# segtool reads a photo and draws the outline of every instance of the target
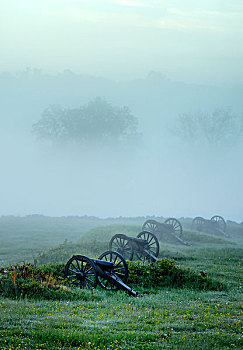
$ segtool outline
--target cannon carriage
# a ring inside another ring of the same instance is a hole
[[[121,254],[125,259],[132,261],[134,257],[139,260],[143,261],[147,260],[151,262],[157,262],[157,258],[159,254],[159,243],[157,237],[153,233],[146,231],[142,231],[135,237],[131,237],[124,234],[117,234],[112,237],[109,244],[109,249],[114,250]]]
[[[202,217],[195,217],[192,222],[192,229],[202,232],[213,234],[219,234],[228,237],[227,233],[226,232],[226,223],[223,217],[218,215],[214,215],[210,220]]]
[[[184,245],[190,245],[182,239],[183,230],[180,221],[174,218],[167,218],[164,223],[159,222],[155,220],[151,219],[148,220],[143,224],[142,229],[150,232],[154,234],[158,239],[163,240],[172,240]]]
[[[126,262],[123,256],[117,252],[113,251],[107,251],[102,254],[98,259],[92,259],[87,257],[83,255],[74,255],[70,258],[65,267],[65,277],[68,281],[71,286],[75,287],[93,289],[100,285],[103,289],[113,291],[122,290],[132,296],[138,296],[137,292],[136,292],[126,284],[128,276],[128,267]]]

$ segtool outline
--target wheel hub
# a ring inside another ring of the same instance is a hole
[[[84,279],[84,274],[82,272],[78,272],[77,274],[76,272],[76,277],[79,281],[83,281]]]

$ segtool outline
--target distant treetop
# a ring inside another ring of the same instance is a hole
[[[81,144],[100,146],[109,146],[138,139],[139,135],[137,131],[138,121],[136,117],[132,115],[128,107],[117,107],[113,106],[104,99],[98,97],[84,105],[78,108],[63,108],[54,105],[44,110],[40,120],[32,126],[32,133],[39,139],[48,140],[57,143],[64,143],[69,142]]]

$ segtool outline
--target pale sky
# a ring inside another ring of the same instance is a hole
[[[78,73],[103,76],[118,79],[128,79],[144,76],[150,71],[160,71],[172,79],[203,83],[237,84],[242,82],[243,72],[243,0],[103,0],[0,0],[0,72],[21,70],[27,67],[42,69],[47,72],[54,73],[68,69]]]

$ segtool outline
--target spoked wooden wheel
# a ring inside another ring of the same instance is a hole
[[[69,284],[76,287],[92,289],[96,287],[98,282],[98,279],[96,270],[95,265],[92,260],[85,256],[80,255],[76,255],[71,258],[67,263],[65,267],[65,278],[67,278],[69,282]]]
[[[115,251],[119,253],[123,256],[125,260],[129,260],[132,261],[133,257],[133,249],[125,235],[121,234],[115,234],[111,239],[109,244],[109,248],[111,251]]]
[[[218,226],[224,233],[226,230],[226,223],[223,217],[218,215],[216,215],[212,217],[211,220],[212,221],[216,221],[218,225]]]
[[[203,231],[203,228],[205,224],[205,219],[201,217],[195,217],[192,222],[192,229],[193,229],[200,232]]]
[[[115,276],[120,279],[123,283],[126,283],[128,276],[128,266],[123,256],[117,252],[113,251],[107,251],[102,254],[98,259],[99,260],[103,260],[108,262],[112,262],[115,266],[109,271],[106,272],[109,273],[114,276]],[[107,290],[118,290],[119,288],[112,283],[113,282],[108,279],[107,279],[105,275],[103,276],[98,276],[98,280],[101,287]]]
[[[137,238],[143,239],[147,241],[148,242],[146,247],[144,247],[156,257],[158,257],[159,253],[159,242],[155,234],[151,232],[145,231],[143,231],[138,234]],[[138,259],[143,261],[146,260],[151,260],[147,255],[142,253],[143,252],[136,251],[136,255]]]
[[[156,235],[159,233],[158,222],[155,220],[150,219],[146,221],[145,222],[142,227],[142,230],[145,231],[151,232]]]
[[[182,226],[181,224],[177,219],[173,218],[170,218],[166,219],[164,223],[172,226],[174,235],[175,235],[180,238],[182,237]]]

